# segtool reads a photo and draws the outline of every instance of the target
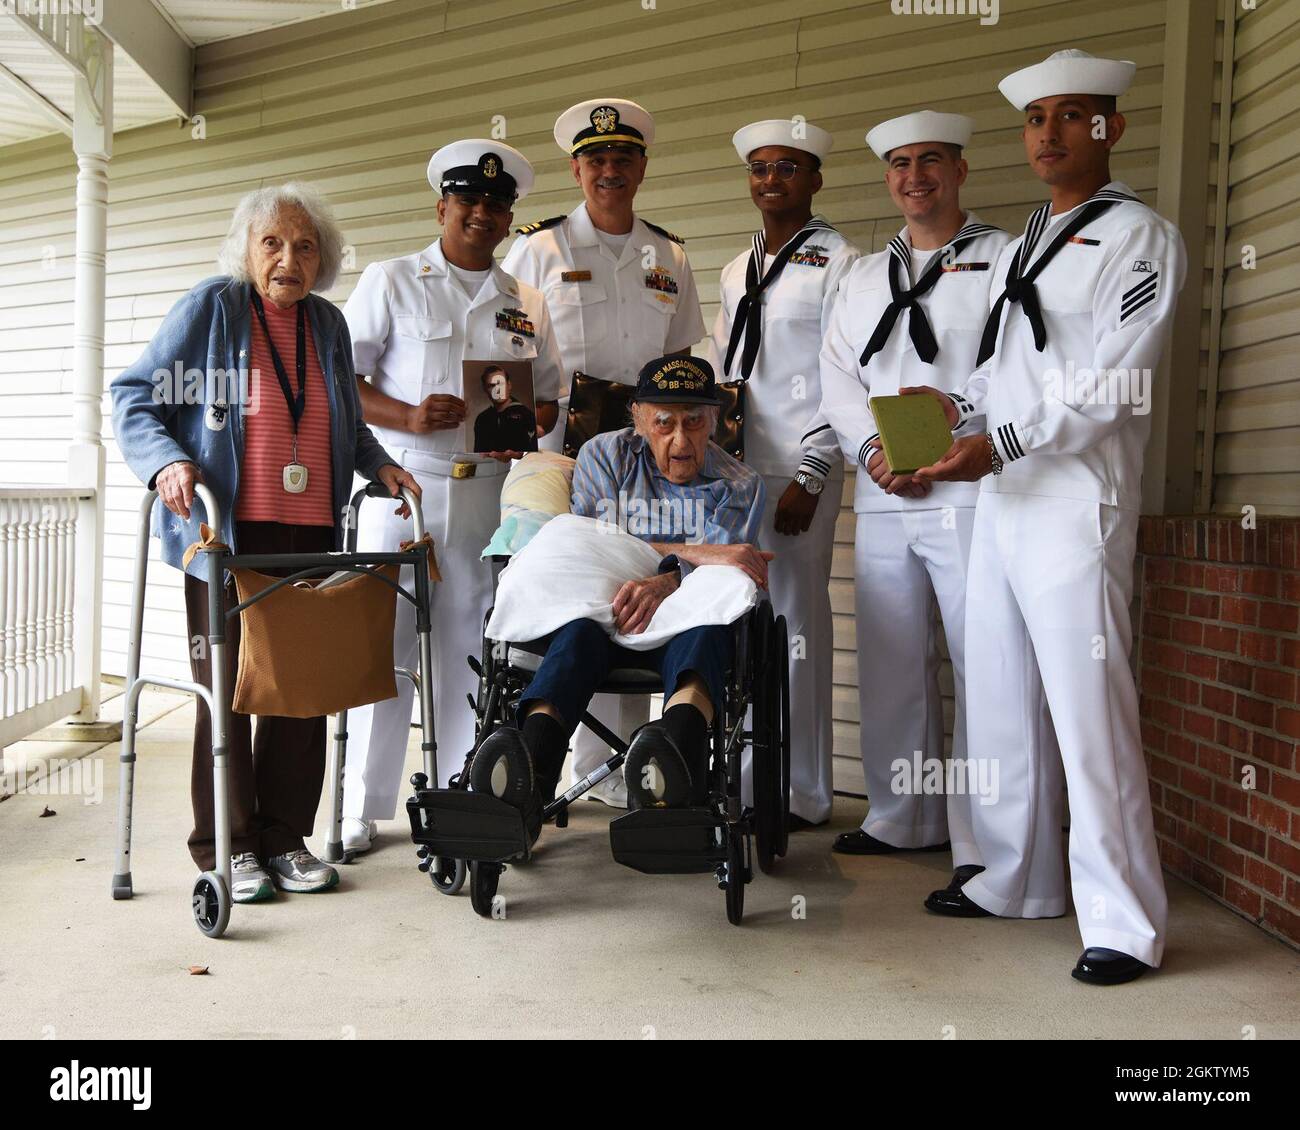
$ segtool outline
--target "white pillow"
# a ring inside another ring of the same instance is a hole
[[[691,627],[731,624],[757,603],[757,586],[742,570],[733,566],[703,566],[692,571],[677,590],[661,604],[645,631],[631,636],[616,633],[611,605],[623,582],[655,576],[661,557],[650,545],[607,522],[570,514],[557,516],[547,523],[502,572],[486,636],[494,640],[525,642],[538,639],[579,618],[598,622],[618,644],[633,650],[651,650]]]

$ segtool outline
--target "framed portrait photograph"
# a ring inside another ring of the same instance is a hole
[[[467,438],[473,453],[506,452],[524,453],[537,450],[537,427],[531,362],[515,360],[483,360],[467,359],[462,362],[464,389],[463,396],[467,409]]]

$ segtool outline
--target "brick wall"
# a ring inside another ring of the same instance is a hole
[[[1276,935],[1300,946],[1300,763],[1296,760],[1300,726],[1300,642],[1296,639],[1300,612],[1300,518],[1259,518],[1255,529],[1244,529],[1241,517],[1143,518],[1139,546],[1139,632],[1138,665],[1143,740],[1149,768],[1157,834],[1163,864]]]

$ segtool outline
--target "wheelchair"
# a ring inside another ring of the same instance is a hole
[[[739,926],[743,918],[745,887],[752,879],[755,857],[760,871],[770,873],[787,850],[790,782],[789,644],[786,623],[765,599],[731,626],[731,656],[724,682],[723,702],[715,703],[710,738],[707,803],[696,807],[630,810],[609,823],[610,846],[615,861],[644,874],[712,874],[724,893],[728,921]],[[494,796],[468,791],[470,753],[447,789],[430,788],[427,774],[415,773],[406,807],[420,868],[444,894],[459,890],[458,868],[467,863],[471,906],[479,916],[493,917],[501,877],[510,863],[527,863],[532,853],[521,811]],[[513,724],[516,706],[544,657],[545,643],[493,640],[485,632],[480,657],[468,659],[477,677],[475,750],[499,726]],[[611,774],[621,770],[629,744],[585,710],[580,720],[615,751],[605,762],[544,807],[542,822],[565,828],[570,805]],[[665,691],[658,673],[628,665],[611,671],[596,693],[642,695]],[[575,397],[571,401],[565,439],[566,452],[580,447],[584,419],[595,433],[607,429],[617,413],[578,403],[579,374],[575,374]],[[753,804],[742,804],[741,780],[742,753],[751,750]],[[728,429],[729,446],[739,447],[740,409],[725,411],[718,430]],[[497,571],[507,558],[491,559]]]
[[[716,703],[710,737],[707,804],[697,807],[632,810],[610,822],[610,845],[615,861],[646,874],[713,873],[725,895],[727,917],[734,925],[742,922],[745,885],[753,879],[753,860],[767,874],[788,849],[790,725],[787,632],[784,617],[776,617],[765,600],[731,626],[732,656],[725,679],[724,702]],[[492,917],[500,877],[510,862],[527,863],[531,850],[521,811],[491,795],[468,791],[468,760],[446,790],[431,789],[423,772],[412,776],[413,793],[406,806],[421,865],[441,890],[453,886],[457,860],[467,861],[471,905],[480,916]],[[481,659],[471,663],[479,677],[475,749],[499,726],[513,724],[515,707],[543,658],[542,646],[491,640],[485,634]],[[629,744],[586,711],[580,720],[613,748],[615,754],[545,807],[542,821],[565,828],[569,806],[623,765]],[[657,672],[629,666],[613,669],[596,693],[653,694],[665,691]],[[746,746],[752,751],[753,805],[741,804],[741,759]]]

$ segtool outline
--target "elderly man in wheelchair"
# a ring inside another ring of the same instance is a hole
[[[573,474],[572,513],[608,522],[649,544],[662,557],[656,574],[625,581],[612,602],[614,626],[624,638],[644,632],[659,608],[693,568],[705,565],[733,565],[764,589],[771,555],[755,548],[764,504],[763,479],[712,442],[720,407],[709,363],[685,356],[657,358],[642,369],[632,401],[632,427],[595,436],[581,448]],[[533,646],[546,652],[519,700],[513,725],[497,727],[483,740],[468,766],[469,789],[494,796],[521,810],[531,842],[540,834],[543,809],[553,801],[570,738],[591,698],[612,670],[627,666],[658,673],[666,700],[661,718],[640,728],[631,738],[624,767],[631,809],[700,806],[706,802],[711,732],[715,714],[724,698],[733,637],[729,627],[712,623],[682,631],[658,647],[633,651],[616,643],[597,620],[582,618],[570,621]]]

